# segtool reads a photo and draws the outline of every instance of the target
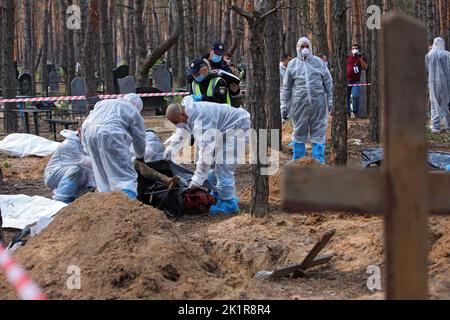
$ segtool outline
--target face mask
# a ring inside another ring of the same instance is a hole
[[[305,48],[301,50],[301,53],[304,58],[305,58],[309,57],[310,51],[308,48]]]
[[[231,60],[229,59],[225,60],[224,60],[229,66],[231,64]]]
[[[202,82],[207,78],[203,75],[198,75],[200,76],[194,77],[196,81],[200,83],[201,82]]]
[[[212,62],[217,63],[218,63],[222,60],[222,56],[221,56],[214,54],[213,53]]]
[[[353,55],[357,55],[359,52],[359,50],[357,49],[353,49],[352,51]]]

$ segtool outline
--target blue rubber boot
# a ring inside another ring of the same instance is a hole
[[[323,165],[325,164],[325,144],[319,144],[313,143],[312,146],[312,157]]]
[[[450,165],[447,165],[445,170],[448,172],[450,172]]]
[[[300,143],[294,142],[293,145],[293,153],[294,153],[293,157],[293,161],[300,159],[306,156],[306,146],[304,143]]]
[[[129,199],[134,200],[138,199],[137,198],[137,194],[134,192],[130,190],[126,189],[122,189],[122,193],[123,192],[127,194]]]
[[[238,199],[233,199],[231,200],[219,200],[215,205],[210,207],[209,213],[212,215],[216,215],[221,213],[224,214],[228,214],[230,215],[239,213]]]

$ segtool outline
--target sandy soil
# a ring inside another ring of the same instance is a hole
[[[281,176],[278,174],[271,178],[271,213],[263,219],[254,219],[248,214],[251,182],[249,166],[240,166],[237,171],[237,188],[242,201],[240,215],[211,217],[207,215],[185,217],[171,222],[157,210],[129,200],[121,194],[89,194],[61,211],[52,225],[39,236],[30,241],[15,255],[51,299],[382,299],[383,293],[371,293],[366,286],[368,265],[377,265],[384,271],[383,220],[378,216],[356,216],[346,213],[324,213],[290,214],[283,212],[279,206]],[[450,299],[450,217],[430,217],[429,222],[429,279],[430,297],[434,299]],[[333,229],[337,233],[323,252],[336,254],[330,264],[310,270],[306,278],[276,281],[254,278],[256,272],[300,263],[322,234]],[[361,139],[362,145],[349,145],[349,167],[361,166],[360,150],[374,145],[368,142],[367,120],[352,120],[348,139]],[[66,272],[69,265],[78,265],[81,269],[82,290],[67,290],[66,283],[69,276]],[[449,150],[448,135],[430,136],[430,149]],[[30,184],[30,191],[42,192],[42,185],[26,178],[28,174],[17,180],[7,180],[11,193],[16,183]],[[16,299],[15,294],[0,274],[0,299]],[[307,160],[298,165],[315,165],[313,161]],[[31,165],[22,165],[23,171]],[[283,160],[290,158],[287,152]]]

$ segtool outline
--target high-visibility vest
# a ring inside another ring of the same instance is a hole
[[[216,77],[212,79],[209,82],[207,93],[207,97],[214,97],[214,88],[215,90],[217,84],[221,79],[220,77]],[[194,95],[202,95],[200,85],[198,82],[194,81],[192,83],[192,90]],[[227,99],[226,103],[231,106],[231,98],[229,92],[227,92]]]

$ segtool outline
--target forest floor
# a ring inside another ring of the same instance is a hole
[[[17,259],[51,299],[383,299],[384,291],[372,293],[367,287],[368,267],[373,265],[381,267],[384,282],[383,218],[373,216],[356,216],[346,213],[322,213],[290,214],[283,212],[280,203],[282,195],[281,172],[270,178],[271,208],[270,214],[261,220],[249,216],[251,179],[249,166],[243,165],[236,172],[238,193],[241,200],[241,215],[212,217],[208,215],[187,216],[177,220],[170,220],[157,210],[128,199],[120,193],[86,195],[61,211],[51,225],[40,235],[32,239],[15,253]],[[450,299],[450,217],[429,217],[429,290],[431,299]],[[32,158],[20,159],[2,159],[9,162],[10,169],[3,169],[4,185],[0,187],[0,194],[24,194],[51,197],[51,192],[42,184],[42,175],[47,159]],[[324,233],[333,229],[337,230],[335,236],[322,252],[336,254],[329,264],[311,270],[305,278],[295,279],[271,280],[254,278],[257,271],[272,270],[300,262]],[[368,142],[368,120],[349,120],[349,167],[361,167],[361,150],[379,145]],[[69,276],[66,272],[69,265],[78,265],[81,269],[81,290],[68,290],[66,284]],[[450,151],[450,133],[438,136],[429,135],[430,150]],[[0,273],[0,300],[18,298]],[[285,152],[281,157],[282,164],[291,158],[287,148],[290,137],[288,124],[282,138]],[[303,160],[297,165],[316,165],[312,160]],[[7,229],[7,235],[10,239],[15,232]]]

